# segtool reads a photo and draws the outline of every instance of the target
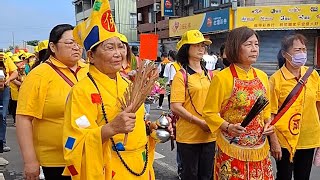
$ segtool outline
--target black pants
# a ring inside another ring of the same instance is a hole
[[[213,169],[215,149],[215,142],[206,143],[198,144],[192,144],[178,143],[177,141],[177,149],[181,159],[182,168],[182,172],[181,175],[182,180],[212,180],[213,178]]]
[[[290,159],[290,154],[288,150],[284,148],[282,148],[282,158],[281,160],[276,162],[277,166],[277,180],[291,180],[292,178],[292,172],[293,172],[295,180],[309,180],[312,166],[314,152],[314,148],[310,149],[300,149],[295,152],[293,161],[291,164]]]
[[[164,98],[164,94],[160,94],[159,97],[159,106],[162,106]]]
[[[17,101],[10,99],[9,106],[9,111],[12,116],[14,120],[14,123],[16,123],[16,113],[17,105]]]
[[[69,176],[62,176],[62,175],[64,168],[65,167],[42,167],[45,178],[45,180],[71,180],[71,177]]]
[[[170,100],[171,94],[168,94],[168,104],[170,110]]]

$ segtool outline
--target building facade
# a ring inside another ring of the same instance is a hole
[[[109,0],[111,8],[116,25],[119,32],[125,35],[128,39],[129,43],[133,43],[137,42],[137,13],[136,0]],[[94,0],[75,0],[71,3],[73,3],[75,7],[75,12],[76,22],[77,24],[82,21],[88,18],[92,10],[93,4],[94,4]]]
[[[184,32],[191,29],[199,29],[206,37],[211,39],[213,43],[210,47],[209,52],[217,54],[221,45],[226,39],[227,33],[235,27],[247,26],[257,31],[260,38],[260,55],[258,61],[255,66],[262,69],[270,75],[277,69],[277,54],[280,49],[281,39],[286,35],[294,33],[300,33],[306,36],[308,40],[307,46],[308,50],[308,58],[307,65],[311,66],[320,67],[320,0],[289,0],[285,1],[281,0],[240,0],[236,1],[232,0],[176,0],[172,3],[177,7],[174,8],[177,18],[171,17],[169,21],[169,38],[174,44],[170,46],[174,48],[175,44]]]

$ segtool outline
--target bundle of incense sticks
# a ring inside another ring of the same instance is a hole
[[[127,108],[127,107],[132,106],[131,112],[134,113],[138,111],[138,110],[145,101],[147,97],[150,93],[151,92],[156,80],[157,80],[159,74],[156,67],[154,62],[150,61],[144,61],[139,65],[138,69],[134,82],[129,83],[129,85],[125,92],[123,97],[118,99],[120,103],[122,111],[123,110]],[[128,134],[125,134],[124,143],[122,144],[126,145],[127,139]]]
[[[258,98],[249,112],[244,119],[241,124],[242,127],[246,127],[256,116],[260,114],[260,113],[269,103],[268,99],[262,95],[258,97]],[[230,140],[230,144],[231,144],[236,141],[236,137],[234,137],[234,138]]]

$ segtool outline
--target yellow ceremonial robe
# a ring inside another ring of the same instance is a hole
[[[106,123],[103,117],[101,106],[101,101],[98,95],[98,91],[90,79],[87,77],[75,85],[71,92],[67,101],[65,115],[65,122],[63,131],[64,155],[67,165],[64,172],[65,175],[72,175],[72,179],[81,180],[132,180],[137,179],[145,180],[154,179],[153,165],[155,141],[146,135],[146,130],[145,123],[143,119],[144,113],[144,109],[142,105],[136,113],[136,123],[133,132],[128,134],[128,140],[124,151],[119,151],[127,165],[136,172],[141,172],[143,168],[146,157],[145,145],[148,143],[148,165],[144,174],[138,177],[130,173],[121,162],[115,151],[113,150],[111,140],[109,140],[102,144],[101,129]],[[117,73],[117,80],[111,79],[91,65],[89,71],[96,82],[101,94],[109,123],[121,112],[120,105],[117,99],[119,96],[123,96],[125,90],[129,83]],[[118,134],[113,137],[115,143],[122,143],[124,138],[124,134]]]

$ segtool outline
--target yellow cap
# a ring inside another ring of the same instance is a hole
[[[35,54],[31,53],[26,53],[26,57],[25,58],[27,59],[33,56],[35,56]]]
[[[209,40],[204,38],[203,34],[198,30],[190,30],[186,32],[181,36],[181,40],[177,43],[177,50],[179,50],[183,45],[188,44],[196,44],[204,42],[206,45],[210,45],[212,42]]]
[[[123,34],[119,33],[119,37],[120,41],[125,42],[123,43],[128,43],[127,37]]]
[[[48,48],[49,41],[48,40],[45,40],[41,41],[38,45],[38,52],[45,49],[49,49]]]
[[[10,52],[6,52],[6,55],[10,57],[14,54],[13,53],[9,51]]]
[[[11,58],[14,63],[21,62],[23,61],[20,59],[19,58],[17,55],[13,55]]]
[[[25,53],[26,52],[22,49],[20,49],[19,52],[20,55]]]
[[[23,57],[26,58],[27,54],[25,53],[19,53],[19,57],[20,55],[22,59]]]
[[[39,52],[38,47],[39,46],[35,46],[34,48],[34,52],[37,53]]]
[[[119,35],[116,28],[116,25],[113,20],[112,13],[109,2],[108,0],[96,0],[93,6],[93,8],[90,16],[84,21],[80,23],[74,28],[73,33],[75,39],[77,43],[84,47],[87,50],[89,50],[100,43],[110,38],[115,37],[119,37]]]

